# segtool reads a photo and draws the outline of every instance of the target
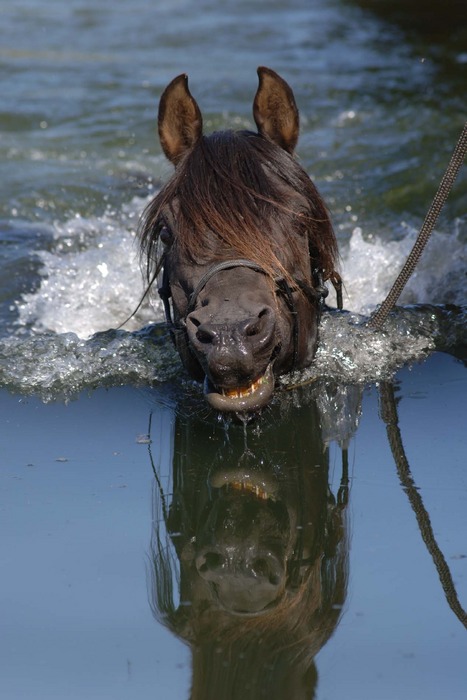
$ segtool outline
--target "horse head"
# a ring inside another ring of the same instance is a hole
[[[176,169],[172,178],[147,207],[141,225],[141,248],[147,257],[148,277],[161,273],[160,291],[175,344],[186,368],[194,378],[205,382],[205,394],[210,405],[221,411],[243,413],[258,411],[270,400],[274,387],[274,376],[309,365],[316,350],[319,317],[327,279],[335,279],[336,242],[326,207],[315,186],[293,155],[299,132],[299,115],[291,87],[271,69],[258,68],[259,84],[252,108],[258,131],[223,131],[204,136],[200,109],[189,91],[187,75],[178,76],[166,87],[159,104],[158,127],[162,149]]]

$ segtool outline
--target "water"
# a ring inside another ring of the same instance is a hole
[[[325,443],[353,446],[355,463],[369,481],[352,492],[353,522],[373,529],[375,513],[367,513],[367,501],[385,502],[386,467],[364,455],[374,441],[383,450],[378,428],[374,384],[398,374],[403,397],[419,397],[403,436],[420,434],[413,452],[426,451],[419,479],[433,459],[439,385],[445,388],[442,401],[454,407],[442,424],[449,451],[438,460],[454,464],[449,487],[430,480],[428,488],[448,540],[466,529],[460,504],[456,522],[442,504],[445,493],[465,504],[465,484],[460,466],[466,455],[461,418],[465,413],[465,335],[467,207],[466,170],[461,172],[418,269],[400,300],[407,307],[393,314],[383,334],[370,333],[364,322],[389,289],[415,238],[465,120],[466,19],[446,5],[446,21],[415,31],[415,23],[396,23],[349,0],[272,2],[157,1],[21,0],[0,3],[2,95],[0,109],[0,385],[3,389],[1,421],[7,458],[0,468],[9,488],[2,508],[25,561],[36,546],[35,571],[48,561],[55,587],[62,581],[58,551],[76,552],[80,540],[87,573],[94,567],[93,531],[102,533],[104,548],[114,548],[122,535],[109,533],[106,523],[123,528],[110,485],[121,476],[111,457],[122,435],[146,434],[150,409],[172,435],[175,417],[190,411],[211,423],[198,387],[185,378],[163,331],[161,303],[154,297],[120,330],[116,330],[137,305],[144,289],[135,238],[139,214],[170,171],[155,138],[156,100],[167,83],[180,72],[189,72],[190,86],[203,111],[206,130],[228,127],[253,128],[251,110],[258,64],[273,67],[292,84],[301,113],[300,159],[329,203],[340,245],[346,314],[331,313],[324,321],[315,365],[302,375],[285,378],[281,388],[326,377],[345,388],[318,400]],[[148,544],[148,462],[139,443],[127,451],[123,478],[138,491],[139,505],[123,498],[120,509],[130,511],[128,549],[121,555],[123,571],[104,563],[105,590],[123,591],[117,603],[99,612],[102,593],[95,575],[93,591],[78,587],[79,602],[64,596],[54,617],[62,625],[72,607],[93,604],[86,625],[106,629],[134,615],[139,640],[127,658],[119,657],[120,690],[108,683],[117,666],[116,657],[98,656],[83,686],[70,648],[61,681],[45,673],[60,645],[50,619],[55,599],[35,607],[27,587],[16,593],[17,581],[28,579],[7,536],[12,601],[7,698],[26,698],[63,696],[66,678],[74,679],[77,697],[145,697],[156,676],[145,648],[157,648],[157,668],[169,667],[160,697],[186,697],[189,686],[187,656],[169,634],[149,620],[143,572],[138,569]],[[387,656],[410,666],[414,685],[432,667],[419,641],[440,634],[436,649],[449,648],[451,661],[440,670],[446,695],[460,698],[459,631],[445,614],[434,578],[426,606],[436,609],[432,636],[419,618],[411,617],[411,647]],[[371,614],[359,597],[320,656],[329,679],[354,634],[360,641],[353,656],[344,654],[348,678],[377,654],[363,641],[383,638],[359,616]],[[360,581],[374,616],[382,610],[376,595],[385,568],[381,556],[370,569],[363,561],[365,552],[375,556],[377,540],[352,553],[351,570]],[[63,502],[51,520],[52,545],[46,546],[46,516],[50,499],[41,490],[55,492],[59,457],[74,454],[54,503]],[[83,530],[92,486],[80,483],[82,464],[89,465],[88,479],[101,479],[101,508]],[[359,684],[371,696],[421,697],[409,684],[405,695],[383,668],[378,690]],[[28,616],[19,612],[25,599],[36,616],[35,635],[48,630],[43,652],[27,645]],[[75,514],[72,542],[57,538],[72,502],[71,493],[84,512]],[[126,569],[134,571],[137,613],[125,599]],[[20,650],[24,647],[38,689],[18,680],[23,674]],[[287,412],[287,402],[302,402],[296,392],[282,391],[271,410]],[[324,680],[317,697],[335,697],[337,681]],[[415,416],[424,413],[427,433],[415,433]],[[375,529],[388,551],[394,551],[382,524]],[[44,522],[43,540],[35,542],[33,522]],[[454,559],[458,581],[466,581],[462,559]],[[67,585],[83,575],[69,562]],[[399,589],[393,607],[403,603],[402,582],[393,574]],[[450,547],[452,557],[465,555],[462,542]],[[394,650],[401,641],[388,635],[383,642]],[[438,697],[427,679],[423,697]],[[413,550],[407,544],[402,554],[406,566]],[[393,508],[400,515],[404,507],[397,499]],[[393,617],[403,621],[405,604]],[[178,680],[177,655],[184,659]],[[41,462],[40,472],[24,465]],[[132,636],[130,621],[121,633]],[[51,581],[41,573],[44,591]],[[359,387],[348,398],[347,385]],[[145,467],[130,470],[133,460]],[[358,398],[366,386],[362,408]]]

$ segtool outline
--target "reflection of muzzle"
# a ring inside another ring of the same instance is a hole
[[[285,587],[287,574],[287,558],[290,547],[290,524],[287,509],[283,503],[261,498],[250,492],[241,492],[231,487],[224,487],[218,492],[219,496],[214,502],[197,539],[199,546],[195,561],[198,574],[207,582],[220,604],[228,611],[238,614],[259,614],[280,597]]]
[[[256,614],[260,613],[277,600],[284,589],[285,583],[285,569],[284,564],[279,557],[267,549],[246,544],[242,547],[231,547],[220,545],[204,548],[196,558],[196,567],[200,576],[211,584],[217,598],[223,607],[230,612],[238,614]]]

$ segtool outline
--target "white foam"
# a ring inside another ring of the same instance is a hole
[[[86,338],[97,332],[117,327],[133,312],[143,295],[145,288],[139,262],[135,231],[138,217],[146,203],[140,199],[136,199],[118,214],[109,211],[100,218],[82,218],[78,216],[62,224],[56,224],[52,232],[54,243],[52,250],[37,253],[42,263],[40,286],[34,293],[25,294],[18,304],[19,324],[31,327],[36,332],[74,333],[81,338]],[[146,303],[124,328],[128,330],[136,329],[148,322],[160,320],[162,316],[160,301],[154,301],[154,307]]]
[[[398,240],[386,240],[377,235],[364,236],[361,228],[357,227],[353,230],[349,244],[342,254],[342,275],[344,282],[344,308],[362,314],[368,314],[384,300],[407,258],[419,232],[414,228],[402,223],[401,228],[402,237]],[[418,265],[402,294],[398,303],[402,305],[420,303],[443,304],[448,303],[465,304],[467,297],[466,271],[467,267],[467,248],[462,239],[462,229],[465,229],[465,222],[457,219],[452,231],[445,233],[437,230],[433,233]]]

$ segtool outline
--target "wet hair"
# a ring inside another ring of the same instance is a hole
[[[179,163],[172,178],[150,203],[143,214],[139,232],[142,253],[146,260],[146,269],[149,280],[160,259],[159,235],[164,226],[172,231],[173,241],[183,259],[200,264],[241,257],[260,264],[271,277],[283,277],[290,282],[294,276],[310,282],[313,269],[318,269],[326,280],[333,274],[337,257],[337,245],[328,211],[317,189],[305,171],[294,157],[265,137],[249,131],[224,131],[201,137]],[[310,260],[304,259],[304,241],[308,243]]]

